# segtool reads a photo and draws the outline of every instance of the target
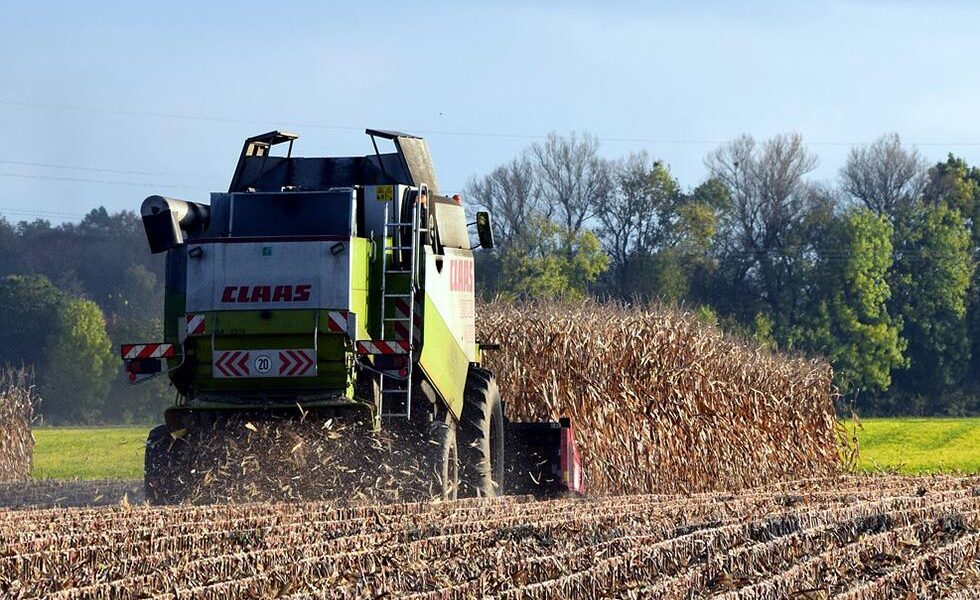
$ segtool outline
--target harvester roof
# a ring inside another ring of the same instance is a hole
[[[314,191],[340,187],[401,184],[416,186],[425,183],[434,194],[438,192],[434,170],[426,142],[421,137],[394,131],[367,129],[366,133],[371,137],[376,152],[372,155],[349,157],[292,157],[292,145],[299,135],[275,130],[246,139],[228,192],[278,192],[287,190]],[[395,152],[383,153],[378,149],[377,138],[392,141]],[[285,156],[271,156],[273,146],[289,144]]]

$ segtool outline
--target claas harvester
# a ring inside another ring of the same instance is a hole
[[[212,193],[209,205],[153,195],[143,201],[141,215],[151,253],[166,253],[164,341],[123,345],[122,350],[127,379],[134,384],[165,374],[176,391],[176,401],[146,441],[145,482],[147,500],[157,503],[182,501],[174,482],[184,477],[192,447],[182,447],[181,440],[197,428],[220,430],[221,421],[235,415],[344,419],[365,423],[363,436],[391,427],[410,428],[426,441],[416,449],[438,498],[528,493],[543,496],[583,492],[582,473],[570,422],[511,422],[492,373],[483,364],[482,353],[499,349],[490,340],[479,342],[475,332],[474,249],[494,247],[490,214],[480,211],[469,224],[459,195],[441,196],[426,141],[410,134],[368,129],[374,152],[365,156],[300,158],[291,155],[297,135],[277,130],[246,139],[227,192]]]

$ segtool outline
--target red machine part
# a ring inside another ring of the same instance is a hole
[[[580,458],[575,441],[575,431],[568,418],[562,418],[559,422],[561,427],[560,432],[560,450],[559,461],[562,479],[568,491],[582,495],[585,491],[585,486]]]
[[[584,474],[575,441],[575,432],[568,418],[563,417],[557,422],[505,422],[505,493],[522,495],[528,494],[540,497],[555,497],[570,494],[581,494],[585,492]]]

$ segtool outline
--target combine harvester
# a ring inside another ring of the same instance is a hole
[[[480,247],[493,248],[489,213],[482,212],[468,225],[460,198],[440,196],[427,145],[422,138],[395,132],[367,130],[375,150],[371,156],[302,158],[291,156],[296,134],[276,131],[246,139],[228,193],[213,193],[209,205],[156,196],[144,200],[141,213],[151,253],[166,252],[165,342],[122,346],[128,379],[135,384],[165,373],[177,391],[176,405],[165,411],[165,424],[150,431],[145,458],[145,495],[153,504],[183,501],[178,482],[188,478],[194,445],[185,441],[193,431],[221,432],[221,423],[245,416],[251,419],[296,416],[364,423],[364,436],[386,428],[413,430],[425,442],[413,447],[436,497],[522,493],[548,496],[585,489],[570,422],[510,423],[492,373],[482,366],[481,352],[495,347],[475,341],[474,262],[468,226],[476,225]],[[395,152],[382,154],[378,149],[379,140],[393,144]],[[286,146],[285,156],[272,156],[272,148]]]

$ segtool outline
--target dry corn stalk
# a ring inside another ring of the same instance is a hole
[[[8,370],[0,373],[0,481],[22,481],[29,478],[32,466],[34,443],[31,430],[35,400],[33,382],[29,372],[22,370]]]
[[[693,314],[669,308],[647,308],[589,301],[576,304],[541,302],[519,304],[495,301],[477,308],[480,340],[501,344],[500,352],[486,352],[485,361],[493,370],[512,419],[538,419],[569,415],[575,423],[590,489],[599,493],[640,493],[736,489],[775,481],[824,475],[839,471],[841,434],[832,403],[831,367],[825,362],[780,355],[722,334],[716,327],[702,323]]]

